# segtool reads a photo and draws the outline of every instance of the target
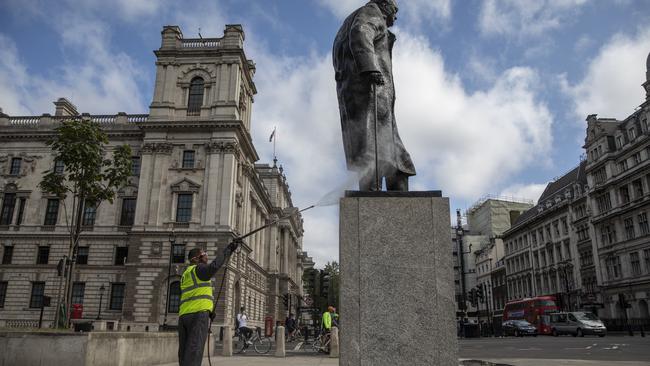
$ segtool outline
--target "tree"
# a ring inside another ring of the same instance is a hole
[[[97,208],[104,200],[112,203],[117,190],[125,185],[131,173],[131,148],[127,145],[118,146],[113,149],[108,147],[109,142],[108,137],[99,124],[86,119],[72,119],[62,121],[60,126],[56,128],[54,137],[47,141],[47,145],[53,149],[56,163],[63,164],[63,171],[54,168],[45,172],[39,187],[45,192],[57,197],[62,204],[70,240],[66,266],[70,270],[64,271],[65,287],[64,292],[65,324],[69,324],[72,276],[80,237],[83,230],[82,221],[85,206]],[[113,153],[111,158],[105,158],[109,151]],[[60,308],[61,293],[56,307]]]
[[[340,265],[335,261],[333,262],[328,262],[325,266],[324,270],[329,274],[329,290],[327,294],[326,302],[330,305],[338,309],[339,305],[340,274]]]

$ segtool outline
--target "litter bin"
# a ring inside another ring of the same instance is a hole
[[[81,319],[83,314],[83,305],[81,304],[72,304],[71,320],[72,319]]]

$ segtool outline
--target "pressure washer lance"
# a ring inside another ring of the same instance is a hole
[[[289,218],[298,214],[316,207],[316,205],[311,205],[311,206],[279,218],[256,229],[244,235],[234,238],[232,242],[227,246],[231,248],[230,251],[231,253],[238,249],[238,247],[242,244],[244,239],[281,221]],[[211,327],[214,316],[214,310],[216,307],[221,296],[225,280],[228,267],[228,263],[230,258],[224,263],[224,272],[220,287],[215,298],[213,307],[213,311],[210,317],[209,327],[208,332],[208,362],[210,366],[212,366],[210,356],[210,341]]]

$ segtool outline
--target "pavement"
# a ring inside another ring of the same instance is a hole
[[[609,335],[605,338],[591,337],[555,337],[545,336],[522,338],[509,337],[499,338],[459,339],[460,356],[459,364],[463,366],[650,366],[650,337],[645,338],[616,335]],[[278,358],[273,356],[274,348],[269,354],[261,356],[253,352],[231,357],[216,356],[211,359],[213,366],[338,366],[340,361],[315,352],[307,347],[296,344],[287,344],[287,358]],[[158,366],[177,366],[176,362]],[[206,358],[202,365],[210,366]]]

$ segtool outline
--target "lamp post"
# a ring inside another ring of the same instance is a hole
[[[166,292],[165,311],[164,315],[163,328],[166,328],[167,324],[168,309],[168,305],[170,294],[169,295],[170,287],[170,280],[172,263],[173,251],[175,243],[176,238],[173,229],[169,235],[170,251],[168,261],[168,266],[167,285]]]
[[[103,283],[99,289],[100,297],[98,313],[96,320],[100,320],[101,318],[101,312],[102,306],[103,294],[105,290],[105,287]]]

